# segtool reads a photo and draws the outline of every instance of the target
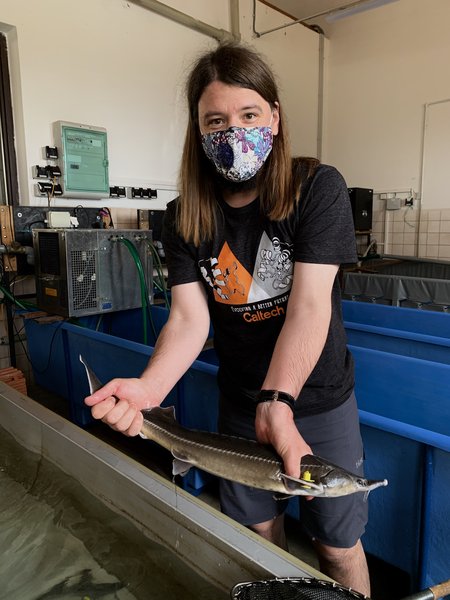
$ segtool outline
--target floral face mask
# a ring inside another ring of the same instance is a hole
[[[231,128],[202,135],[202,145],[207,157],[212,161],[219,174],[234,182],[246,181],[255,175],[260,169],[271,152],[273,139],[272,127],[253,127],[249,128],[239,127],[231,127]]]

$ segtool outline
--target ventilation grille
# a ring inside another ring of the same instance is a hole
[[[97,306],[96,262],[95,259],[96,251],[90,250],[73,250],[71,253],[71,259],[72,267],[71,272],[73,296],[73,306],[74,310],[84,310],[98,307]]]
[[[46,274],[58,276],[61,275],[60,268],[59,243],[58,235],[53,232],[42,232],[39,236],[39,246],[40,268],[41,272]]]

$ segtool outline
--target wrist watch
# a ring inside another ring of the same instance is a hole
[[[258,404],[262,402],[273,401],[277,401],[282,402],[288,405],[291,409],[293,413],[295,412],[296,402],[295,398],[291,395],[285,392],[280,391],[276,390],[267,390],[263,389],[265,390],[260,390],[256,396],[256,403]]]

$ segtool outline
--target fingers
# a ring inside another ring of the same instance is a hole
[[[100,402],[101,402],[110,397],[115,395],[119,382],[118,380],[112,380],[98,390],[92,394],[86,397],[84,401],[87,406],[93,406]]]
[[[98,419],[103,419],[109,412],[113,410],[116,405],[116,398],[110,397],[104,400],[92,405],[91,412],[93,418]]]
[[[109,399],[104,403],[109,405],[110,410],[104,413],[101,420],[117,431],[130,435],[137,435],[141,429],[143,418],[141,412],[136,405],[125,400],[116,401],[112,407],[109,403],[110,399]],[[94,411],[98,405],[92,409]],[[105,407],[103,407],[102,413],[104,411]]]
[[[301,457],[299,457],[299,452],[295,449],[290,450],[283,458],[284,470],[286,474],[292,477],[300,478],[300,467]]]
[[[91,413],[94,419],[101,420],[113,429],[130,436],[134,436],[139,434],[143,423],[143,417],[141,411],[141,407],[146,406],[145,395],[145,388],[140,379],[113,379],[94,393],[85,398],[85,404],[91,408]]]
[[[130,436],[138,435],[142,427],[143,417],[141,412],[136,405],[125,400],[118,400],[112,397],[110,397],[93,406],[91,410],[92,416],[96,419],[101,420],[115,430]]]
[[[139,434],[142,428],[143,421],[143,417],[142,412],[138,410],[133,419],[126,433],[130,436],[135,436]]]

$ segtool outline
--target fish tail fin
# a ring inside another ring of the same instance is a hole
[[[80,353],[79,359],[85,368],[89,386],[90,394],[92,394],[101,388],[103,385],[95,374],[89,366],[81,354]]]

